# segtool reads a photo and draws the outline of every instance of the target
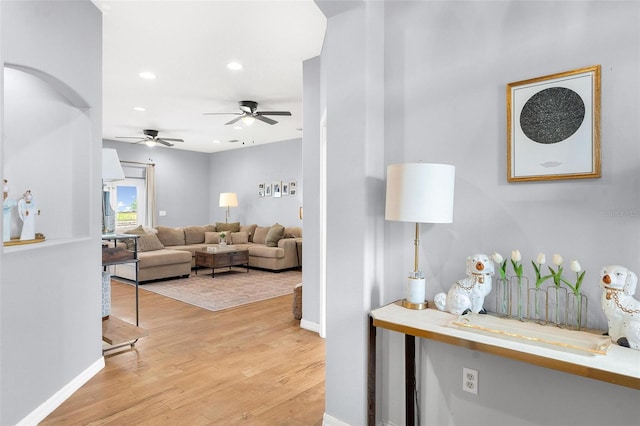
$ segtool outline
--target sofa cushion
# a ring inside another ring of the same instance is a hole
[[[142,225],[139,225],[139,226],[128,230],[124,232],[125,234],[136,235],[143,235],[147,234],[147,232]],[[133,250],[135,246],[135,243],[133,239],[128,239],[124,241],[128,250]],[[138,243],[139,245],[139,240]]]
[[[267,234],[271,228],[267,227],[263,227],[257,226],[259,227],[256,227],[253,239],[253,243],[260,244],[265,244]]]
[[[257,229],[257,224],[254,224],[250,225],[240,226],[240,232],[247,232],[248,234],[248,242],[253,242],[253,237],[255,233],[256,227]]]
[[[207,244],[218,244],[219,242],[219,232],[205,232],[205,239],[204,243]]]
[[[193,255],[187,251],[166,249],[150,252],[145,252],[139,253],[139,268],[142,269],[151,267],[183,263],[190,263]]]
[[[184,229],[185,238],[185,242],[187,245],[194,244],[199,244],[205,242],[205,234],[206,230],[204,226],[189,226]]]
[[[160,241],[156,235],[157,234],[144,234],[139,236],[138,241],[138,251],[143,252],[154,251],[164,249],[164,245]]]
[[[215,232],[216,230],[216,225],[212,224],[209,224],[204,226],[205,230],[205,232]]]
[[[267,247],[263,245],[259,245],[253,244],[248,247],[249,256],[253,257],[272,258],[282,258],[285,256],[285,252],[283,248],[275,247]]]
[[[239,232],[240,230],[240,223],[238,222],[230,223],[226,223],[216,222],[216,231],[222,231]]]
[[[248,232],[244,231],[240,231],[242,232],[237,232],[231,233],[231,243],[234,244],[247,244],[249,241],[249,236]]]
[[[284,237],[284,226],[280,225],[281,224],[275,223],[269,230],[266,236],[265,241],[265,245],[268,247],[277,247],[278,241]]]
[[[298,227],[285,227],[284,234],[284,238],[302,238],[302,228]]]
[[[155,227],[158,231],[158,237],[160,241],[164,246],[168,246],[185,245],[185,234],[183,228],[173,228],[161,226]]]

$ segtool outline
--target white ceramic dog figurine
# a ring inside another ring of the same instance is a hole
[[[491,292],[492,286],[492,276],[494,273],[494,263],[486,254],[476,254],[466,259],[466,267],[467,277],[452,284],[447,294],[443,292],[436,294],[434,301],[438,309],[442,311],[447,311],[453,314],[459,315],[471,312],[476,313],[486,313],[483,307],[485,297]]]
[[[635,273],[623,266],[611,265],[603,268],[601,274],[601,283],[603,290],[601,301],[601,305],[608,322],[608,333],[612,341],[618,345],[640,350],[640,302],[633,297],[636,289],[638,279]]]

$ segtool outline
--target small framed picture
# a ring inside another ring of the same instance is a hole
[[[296,194],[296,189],[292,188],[290,188],[289,193],[290,196],[295,196]]]
[[[259,185],[258,183],[258,191],[264,191],[265,189],[265,185],[264,183],[260,183]]]
[[[297,182],[295,181],[290,181],[289,185],[289,189],[292,190],[297,188]]]
[[[265,196],[268,197],[272,196],[272,185],[270,184],[265,184]]]
[[[261,198],[265,196],[265,192],[263,189],[262,191],[258,191],[258,196]]]
[[[281,189],[282,184],[281,181],[275,181],[277,182],[273,182],[272,185],[273,197],[277,198],[281,197],[282,193],[282,187]]]
[[[282,187],[282,195],[284,196],[288,196],[289,194],[289,184],[285,182],[283,182]]]

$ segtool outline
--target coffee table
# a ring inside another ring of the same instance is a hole
[[[248,273],[250,268],[248,267],[249,259],[248,249],[242,249],[231,246],[212,246],[207,250],[195,251],[195,271],[196,275],[199,267],[212,268],[212,278],[214,278],[215,268],[219,268],[228,267],[229,269],[233,266],[246,266]]]

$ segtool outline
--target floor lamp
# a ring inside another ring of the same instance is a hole
[[[111,206],[109,189],[105,184],[105,183],[123,180],[125,179],[125,175],[118,157],[117,151],[114,149],[102,148],[102,171],[103,197],[102,234],[111,234],[115,232],[115,212]]]
[[[230,213],[229,208],[232,207],[237,207],[238,205],[237,197],[236,193],[220,193],[219,200],[219,207],[226,207],[225,223],[228,223],[228,218]]]
[[[414,259],[414,270],[409,274],[406,290],[406,297],[403,301],[403,306],[410,309],[424,309],[428,307],[424,274],[419,267],[420,223],[452,223],[453,215],[455,172],[455,167],[451,165],[427,163],[406,163],[402,164],[392,164],[387,167],[387,175],[385,219],[392,221],[415,222]]]

